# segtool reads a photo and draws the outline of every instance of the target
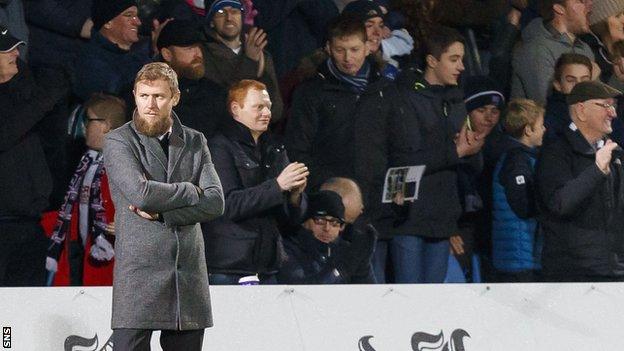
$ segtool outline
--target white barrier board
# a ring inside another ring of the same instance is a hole
[[[621,350],[624,340],[624,284],[491,284],[451,285],[304,286],[249,286],[211,287],[212,302],[215,326],[205,332],[204,349],[211,351],[297,351],[368,351],[437,350],[441,351],[532,350]],[[112,350],[110,338],[111,288],[0,288],[0,325],[3,330],[3,351],[10,342],[10,350],[63,350],[72,351],[95,350]],[[156,333],[152,341],[152,350],[160,350]]]

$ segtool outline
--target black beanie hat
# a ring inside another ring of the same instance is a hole
[[[326,190],[322,190],[310,196],[309,203],[309,209],[307,217],[308,218],[320,216],[330,216],[338,219],[342,222],[344,222],[344,217],[345,209],[340,195],[335,192]]]
[[[356,0],[346,5],[342,12],[342,14],[353,16],[364,22],[371,18],[378,17],[384,18],[383,12],[381,8],[375,1],[371,0]]]
[[[129,8],[133,6],[137,6],[136,0],[94,0],[91,10],[91,17],[93,21],[94,25],[94,29],[99,31],[106,23],[119,15],[124,11]]]
[[[464,93],[465,97],[464,101],[466,106],[467,112],[470,112],[485,105],[495,105],[501,110],[505,104],[505,99],[501,89],[500,89],[495,81],[486,76],[473,76],[468,78],[467,79],[464,88]]]
[[[202,42],[202,37],[198,27],[192,20],[178,20],[174,19],[166,24],[162,29],[157,40],[157,46],[158,50],[171,46],[179,46],[184,47],[193,45]]]

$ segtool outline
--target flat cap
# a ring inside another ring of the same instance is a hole
[[[584,81],[576,84],[566,99],[567,104],[571,105],[593,99],[602,99],[613,98],[622,95],[622,92],[606,84],[599,81]]]

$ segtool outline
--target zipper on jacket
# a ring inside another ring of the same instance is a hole
[[[177,227],[174,230],[176,241],[176,245],[175,268],[175,274],[176,296],[176,319],[178,330],[182,330],[181,319],[180,291],[179,288],[179,275],[178,268],[179,257],[180,245],[178,232]]]

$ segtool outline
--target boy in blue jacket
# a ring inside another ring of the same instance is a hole
[[[538,272],[541,268],[540,261],[542,241],[537,232],[536,210],[534,174],[538,148],[541,144],[545,132],[544,121],[544,109],[532,100],[516,99],[509,103],[504,118],[504,127],[507,134],[502,145],[504,151],[494,170],[493,185],[492,260],[499,280],[503,282],[530,282],[536,280]]]

